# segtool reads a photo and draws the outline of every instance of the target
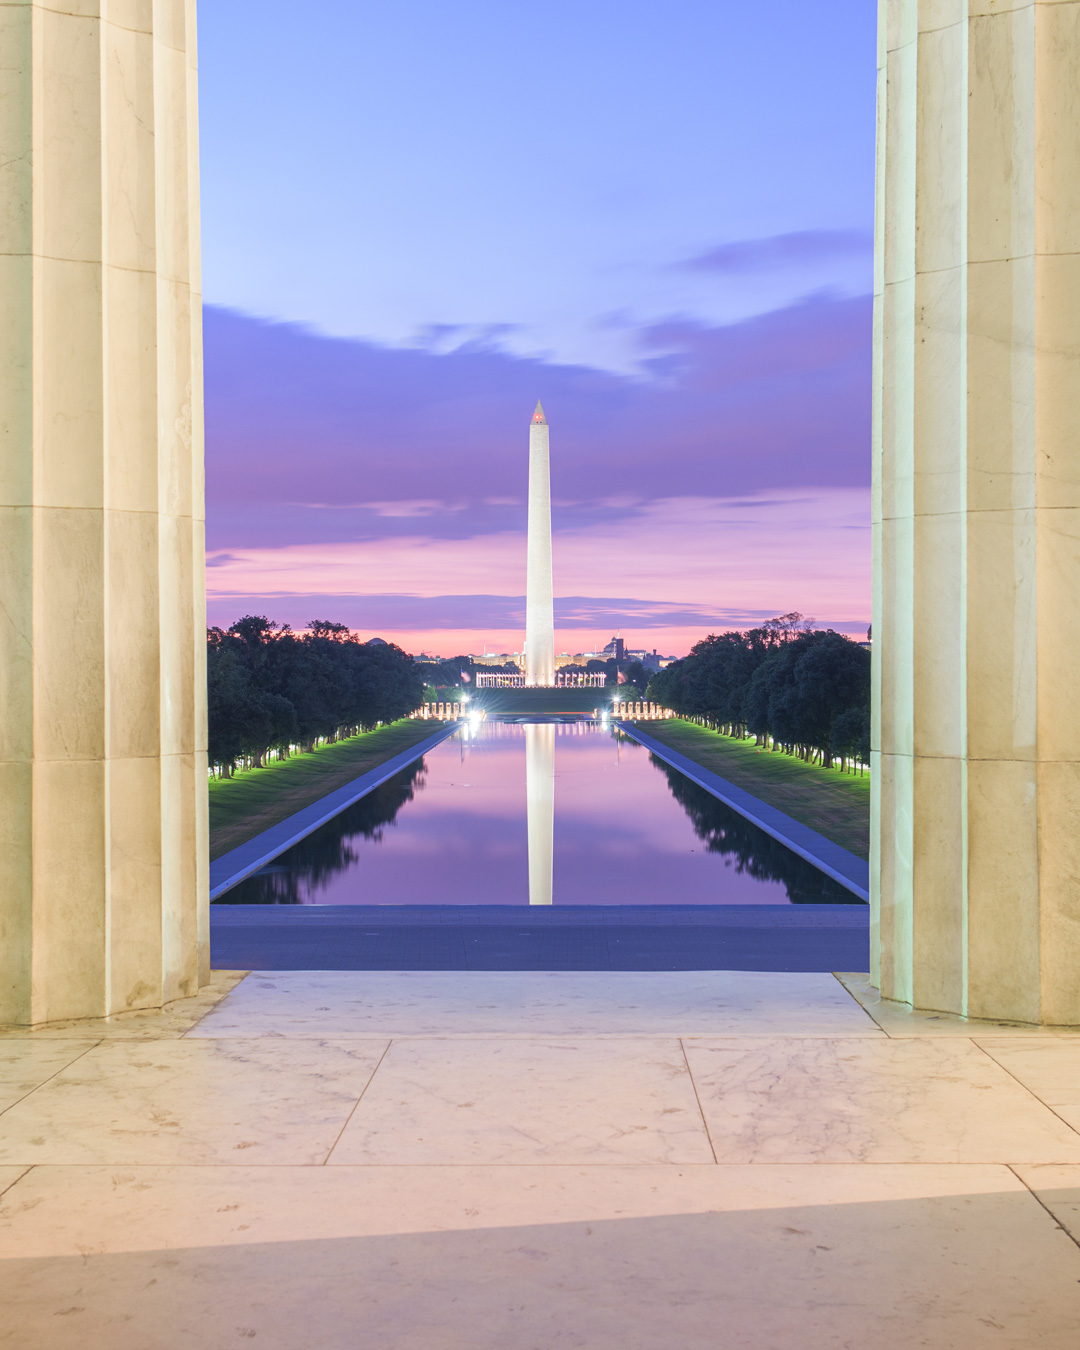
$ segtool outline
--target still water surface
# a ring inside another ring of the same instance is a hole
[[[487,722],[465,728],[223,896],[224,903],[299,904],[731,904],[860,903],[855,897],[632,740],[589,719],[558,723]]]

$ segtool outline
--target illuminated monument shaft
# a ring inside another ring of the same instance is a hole
[[[527,686],[553,686],[555,676],[549,453],[549,428],[539,401],[530,426],[529,488],[526,599],[525,681]]]

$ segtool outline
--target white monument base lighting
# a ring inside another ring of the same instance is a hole
[[[539,400],[530,427],[528,523],[526,598],[525,685],[530,686],[553,687],[555,678],[549,449],[549,427]]]

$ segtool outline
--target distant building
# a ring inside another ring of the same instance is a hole
[[[481,654],[470,654],[469,659],[474,666],[504,666],[510,664],[519,664],[520,652],[491,653],[486,651]]]

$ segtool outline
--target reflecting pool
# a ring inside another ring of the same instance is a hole
[[[468,726],[221,897],[221,903],[302,904],[556,904],[561,905],[862,903],[849,892],[632,740],[590,718],[564,721],[488,721]]]

